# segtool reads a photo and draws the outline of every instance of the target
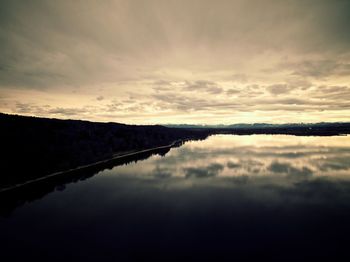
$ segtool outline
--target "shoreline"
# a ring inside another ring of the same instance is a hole
[[[105,164],[114,160],[120,160],[127,157],[136,156],[140,154],[147,153],[158,150],[164,149],[171,148],[175,146],[179,143],[189,141],[186,139],[181,139],[175,141],[168,145],[151,148],[136,151],[122,154],[121,155],[117,155],[118,153],[114,154],[113,157],[107,159],[94,162],[90,164],[82,165],[77,167],[62,171],[55,172],[51,174],[24,182],[19,184],[15,184],[15,185],[3,188],[0,189],[0,194],[26,186],[47,180],[48,179],[54,178],[60,176],[65,175],[69,173],[79,171],[90,168]]]
[[[38,178],[29,180],[25,182],[2,188],[0,188],[0,194],[34,184],[50,179],[69,174],[70,173],[81,171],[85,169],[93,168],[102,165],[107,164],[113,161],[126,159],[129,157],[140,155],[146,153],[163,149],[171,148],[175,146],[179,143],[184,142],[192,139],[179,139],[172,142],[171,144],[167,145],[150,148],[141,150],[125,152],[121,154],[115,153],[112,157],[102,160],[97,161],[89,164],[83,165],[77,167],[62,171],[58,171]],[[279,133],[242,133],[220,132],[216,132],[218,133],[213,133],[208,136],[217,135],[239,135],[237,136],[246,135],[280,135],[295,136],[299,136],[299,134]],[[348,136],[348,133],[340,133],[338,134],[332,134],[324,135],[326,134],[310,135],[304,134],[304,136]]]

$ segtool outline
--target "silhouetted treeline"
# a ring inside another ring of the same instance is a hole
[[[256,134],[281,134],[301,136],[332,136],[337,135],[350,134],[350,123],[322,123],[322,124],[296,125],[289,125],[273,126],[263,127],[241,128],[237,128],[215,129],[216,133],[225,134],[247,135]],[[195,128],[190,130],[196,130]],[[207,128],[203,130],[208,130]]]
[[[328,136],[335,135],[350,134],[350,123],[335,122],[337,123],[333,123],[297,124],[249,124],[223,125],[204,126],[194,125],[168,125],[169,127],[173,127],[180,128],[188,130],[204,130],[212,134],[231,134],[240,135],[263,134],[282,134],[302,136]]]
[[[0,188],[43,176],[54,172],[68,170],[83,165],[110,158],[115,154],[167,145],[177,140],[196,139],[203,139],[207,137],[208,132],[203,130],[199,131],[171,128],[157,125],[153,126],[145,126],[127,125],[115,123],[98,123],[86,121],[74,120],[63,120],[0,114],[0,131],[2,163],[0,179]]]
[[[200,125],[178,124],[170,124],[165,126],[174,128],[197,129],[206,129],[219,131],[242,132],[288,132],[294,135],[299,132],[318,133],[326,133],[330,132],[338,134],[350,133],[350,122],[320,122],[318,123],[299,123],[277,124],[258,123],[250,124],[242,124],[222,125],[224,124],[216,125]]]

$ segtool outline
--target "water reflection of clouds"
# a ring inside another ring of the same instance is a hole
[[[28,236],[28,241],[21,243],[30,250],[36,250],[38,243],[57,257],[57,247],[65,243],[75,250],[69,254],[76,254],[77,247],[85,258],[87,250],[102,250],[95,256],[97,261],[104,254],[131,250],[135,253],[154,248],[173,255],[181,251],[192,252],[194,244],[205,259],[204,250],[226,250],[230,257],[240,252],[244,258],[255,250],[265,250],[279,258],[292,255],[301,248],[313,258],[318,254],[322,258],[324,249],[334,261],[339,252],[339,244],[347,253],[350,233],[350,199],[349,160],[350,148],[349,137],[302,138],[296,137],[264,136],[240,137],[218,136],[199,142],[190,142],[179,148],[174,148],[164,156],[152,156],[146,160],[105,170],[81,183],[69,183],[64,191],[55,192],[21,210],[0,226],[6,244],[11,242],[17,251],[22,236]],[[323,140],[337,140],[333,145],[330,141],[325,146]],[[305,260],[298,252],[295,260]],[[45,214],[45,224],[38,219]],[[33,241],[33,236],[37,239],[46,241]],[[61,260],[68,255],[63,254]]]
[[[267,169],[273,173],[280,174],[287,174],[290,176],[295,176],[305,178],[305,177],[309,177],[314,173],[310,169],[306,167],[298,168],[294,167],[289,163],[287,163],[273,162]]]
[[[162,251],[170,247],[175,247],[168,253],[174,254],[181,250],[192,251],[195,243],[200,251],[226,248],[230,255],[235,254],[232,250],[241,244],[244,257],[252,250],[262,249],[289,255],[296,250],[296,245],[302,245],[313,256],[323,250],[329,251],[332,258],[339,252],[339,243],[343,243],[345,251],[349,242],[350,230],[349,222],[350,216],[349,137],[334,137],[319,138],[321,143],[323,139],[337,140],[335,146],[318,144],[316,138],[289,137],[285,146],[272,140],[283,141],[279,136],[257,137],[253,138],[220,136],[199,142],[191,142],[179,148],[174,148],[164,156],[152,156],[146,160],[105,170],[81,183],[70,183],[65,190],[51,194],[32,205],[20,210],[20,215],[9,221],[12,225],[0,225],[1,232],[5,235],[6,242],[13,237],[11,242],[17,244],[18,236],[28,235],[32,244],[33,235],[38,236],[51,246],[53,239],[60,245],[63,241],[73,247],[80,246],[83,255],[87,248],[80,244],[85,242],[86,232],[93,232],[91,239],[101,241],[101,251],[107,246],[114,252],[116,246],[128,251],[131,246],[137,251],[145,247],[145,243]],[[37,219],[45,213],[45,224]],[[41,225],[28,227],[29,221]],[[62,224],[62,210],[64,210],[64,221],[70,221]],[[292,251],[285,252],[285,247],[292,247]],[[30,250],[35,250],[35,241]],[[271,140],[271,144],[264,143]]]
[[[211,201],[232,207],[244,209],[244,204],[253,204],[261,207],[265,206],[274,207],[283,210],[287,204],[289,209],[294,205],[302,206],[315,205],[322,205],[328,208],[337,208],[350,207],[350,180],[338,179],[334,177],[317,177],[313,179],[305,179],[311,176],[310,171],[306,170],[291,170],[289,176],[279,176],[280,172],[288,172],[289,166],[274,166],[274,175],[266,176],[254,176],[246,175],[231,177],[221,177],[216,175],[223,167],[219,165],[209,165],[208,169],[200,168],[188,169],[185,171],[188,175],[186,179],[179,177],[170,177],[161,175],[165,170],[157,173],[151,181],[146,177],[129,177],[125,176],[117,178],[108,175],[95,186],[103,188],[103,191],[112,192],[117,196],[127,194],[129,197],[134,196],[139,196],[141,191],[144,199],[152,199],[152,201],[159,201],[163,195],[167,197],[168,202],[173,197],[174,203],[177,201],[185,203],[187,201],[204,201],[206,195],[210,197]]]
[[[197,178],[206,177],[213,177],[218,175],[224,168],[225,167],[221,164],[217,163],[212,163],[207,166],[201,167],[188,167],[183,169],[185,174],[185,177],[199,177]]]
[[[318,176],[345,176],[349,174],[350,166],[350,136],[324,137],[307,137],[271,135],[235,136],[213,136],[204,141],[196,141],[187,143],[179,148],[173,149],[164,157],[156,156],[136,165],[115,168],[115,173],[128,175],[135,174],[139,176],[161,178],[179,177],[188,178],[210,178],[214,177],[261,176],[277,176],[296,179],[307,179]]]

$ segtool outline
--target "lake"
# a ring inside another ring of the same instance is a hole
[[[198,260],[232,258],[266,258],[285,260],[325,259],[340,261],[340,257],[349,258],[347,247],[350,240],[350,136],[309,137],[281,135],[253,135],[249,136],[215,135],[203,141],[191,141],[164,154],[153,155],[144,160],[103,170],[84,180],[62,186],[36,200],[27,202],[0,218],[1,256],[12,260],[21,259],[54,261],[71,260],[99,261],[120,259],[125,260],[143,257],[160,258],[166,261],[187,258]]]

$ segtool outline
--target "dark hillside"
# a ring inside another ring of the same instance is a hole
[[[58,171],[62,171],[88,164],[101,160],[110,158],[115,154],[167,145],[177,140],[190,139],[201,139],[207,136],[207,131],[194,131],[175,128],[169,128],[162,126],[145,126],[127,125],[115,123],[98,123],[86,121],[72,120],[63,120],[0,114],[1,155],[3,156],[2,162],[2,170],[0,178],[0,188],[23,182],[30,179],[37,178]]]

